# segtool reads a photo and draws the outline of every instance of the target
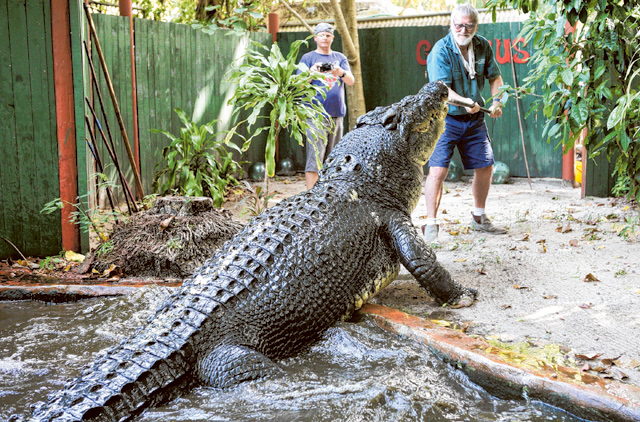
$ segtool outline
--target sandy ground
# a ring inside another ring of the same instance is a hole
[[[510,228],[507,235],[495,236],[470,231],[470,213],[473,205],[470,180],[465,177],[461,182],[446,182],[441,207],[441,245],[434,245],[439,260],[458,282],[479,289],[479,300],[471,308],[455,309],[439,307],[420,289],[411,275],[403,268],[398,279],[371,301],[392,307],[486,339],[497,345],[545,358],[560,364],[579,367],[592,374],[640,385],[640,217],[637,208],[625,200],[610,198],[581,198],[580,190],[555,179],[532,179],[531,187],[526,179],[512,179],[510,184],[493,185],[486,209],[494,223]],[[277,192],[271,203],[304,190],[304,178],[297,176],[270,182],[270,189]],[[411,217],[417,229],[423,224],[426,212],[423,198]],[[241,210],[231,208],[235,215]]]

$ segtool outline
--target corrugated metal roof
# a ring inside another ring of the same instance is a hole
[[[357,24],[359,29],[368,28],[400,27],[443,26],[449,26],[451,12],[435,12],[426,14],[407,16],[397,16],[377,15],[357,18]],[[496,15],[496,22],[518,22],[526,20],[528,15],[513,9],[504,11],[498,11]],[[282,32],[303,32],[307,31],[306,27],[298,23],[287,23],[280,26],[279,30]],[[479,23],[493,23],[492,16],[486,9],[479,9]],[[333,23],[334,19],[328,19],[324,20],[316,20],[306,22],[312,27],[321,22],[328,22]]]

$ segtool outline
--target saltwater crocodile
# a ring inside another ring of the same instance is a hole
[[[131,419],[147,408],[169,401],[197,384],[226,389],[244,381],[281,373],[276,360],[293,355],[320,337],[328,327],[351,314],[396,277],[402,264],[438,303],[467,306],[474,302],[477,291],[460,286],[437,261],[434,253],[421,238],[411,222],[410,213],[418,203],[425,164],[443,128],[447,88],[439,82],[424,86],[419,92],[387,107],[380,107],[362,117],[331,153],[313,189],[282,201],[255,218],[228,242],[173,295],[135,335],[102,355],[46,403],[38,404],[29,421],[119,421]]]

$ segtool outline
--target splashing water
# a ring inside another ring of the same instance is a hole
[[[200,387],[163,407],[148,410],[138,419],[143,422],[162,421],[343,421],[347,422],[378,421],[577,421],[582,420],[538,402],[499,400],[470,382],[463,373],[437,359],[425,346],[383,331],[366,318],[361,320],[341,323],[330,329],[323,340],[299,356],[278,362],[288,377],[250,382],[228,391]],[[30,301],[0,302],[0,420],[7,420],[12,413],[28,413],[30,405],[45,398],[48,394],[61,388],[67,379],[78,376],[83,366],[94,360],[97,352],[118,343],[135,332],[171,293],[168,288],[146,287],[127,297],[88,300],[79,302],[53,305]]]

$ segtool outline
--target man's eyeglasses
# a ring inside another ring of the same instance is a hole
[[[456,30],[460,30],[464,28],[468,31],[470,32],[474,30],[476,26],[477,25],[473,23],[467,24],[462,24],[454,23],[454,28],[455,26]]]
[[[319,33],[321,34],[317,34],[316,37],[321,38],[332,38],[333,36],[332,34],[326,33]]]

